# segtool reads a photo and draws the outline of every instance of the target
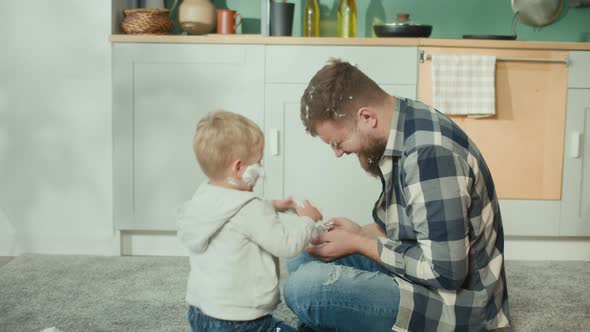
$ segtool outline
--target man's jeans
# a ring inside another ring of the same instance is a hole
[[[197,332],[296,332],[296,329],[279,320],[276,319],[269,315],[250,321],[233,321],[217,319],[209,316],[205,314],[197,308],[193,306],[189,306],[188,319],[190,323],[192,331]]]
[[[289,275],[284,292],[285,303],[299,318],[302,325],[317,331],[368,331],[372,332],[391,331],[396,319],[399,306],[399,287],[390,272],[382,266],[368,258],[360,255],[347,256],[330,263],[323,262],[304,253],[288,262]]]

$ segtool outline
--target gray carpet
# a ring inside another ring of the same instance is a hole
[[[50,327],[56,327],[63,332],[86,331],[189,331],[184,300],[185,283],[188,272],[188,260],[184,257],[99,257],[77,256],[20,256],[0,268],[0,332],[40,331]],[[510,261],[507,265],[510,303],[514,326],[510,331],[590,331],[590,262],[532,262]],[[281,305],[274,315],[295,325],[297,320],[285,305]]]

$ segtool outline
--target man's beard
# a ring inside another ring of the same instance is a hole
[[[361,150],[357,155],[362,168],[368,173],[372,176],[377,177],[381,177],[381,171],[379,166],[379,162],[381,159],[385,151],[387,142],[385,139],[371,137],[369,136],[364,136],[362,140],[363,140],[363,146]]]

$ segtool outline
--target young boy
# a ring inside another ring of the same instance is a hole
[[[179,239],[189,248],[191,266],[186,299],[189,304],[189,321],[193,331],[297,331],[292,327],[270,316],[280,301],[276,257],[296,256],[307,245],[314,232],[314,223],[322,218],[321,213],[306,200],[301,207],[291,199],[266,202],[251,192],[262,170],[260,164],[263,154],[264,140],[263,133],[255,123],[243,116],[229,112],[219,111],[210,113],[198,122],[193,144],[194,151],[202,171],[209,178],[197,190],[191,200],[187,202],[177,222]],[[294,209],[297,214],[279,213]]]

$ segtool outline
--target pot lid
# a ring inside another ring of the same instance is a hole
[[[563,0],[511,0],[512,10],[521,22],[530,26],[539,27],[550,24],[558,18],[563,6]]]

